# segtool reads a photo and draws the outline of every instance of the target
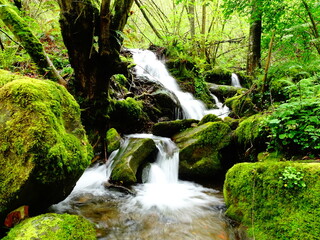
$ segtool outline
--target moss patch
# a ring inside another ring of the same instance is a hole
[[[64,239],[73,240],[96,240],[96,231],[95,233],[94,225],[87,220],[80,216],[64,214],[57,214],[49,213],[47,214],[39,215],[39,216],[27,219],[12,229],[8,234],[3,240],[30,240],[34,239],[49,240],[60,240]]]
[[[153,140],[148,138],[144,139],[137,138],[133,138],[129,140],[128,145],[121,149],[115,157],[113,165],[113,169],[110,177],[111,181],[118,184],[131,185],[137,182],[138,177],[136,175],[139,169],[143,164],[147,163],[150,156],[156,149],[155,144]]]
[[[188,129],[174,136],[173,138],[180,150],[180,166],[179,171],[181,176],[189,179],[196,180],[196,178],[205,178],[203,179],[211,178],[220,174],[222,169],[221,162],[220,150],[230,143],[230,134],[231,130],[229,126],[222,122],[209,122],[194,128]]]
[[[112,153],[113,151],[118,149],[120,146],[121,141],[121,137],[117,131],[116,129],[112,128],[108,130],[106,135],[107,149],[108,154]]]
[[[11,206],[12,201],[17,202],[22,201],[32,205],[32,198],[42,197],[38,201],[50,204],[69,192],[79,177],[90,163],[92,148],[88,142],[85,132],[80,120],[80,108],[74,99],[65,88],[51,81],[38,80],[11,74],[7,71],[6,75],[11,81],[0,88],[0,184],[0,212],[10,211],[19,206]],[[48,195],[38,197],[36,193],[26,194],[22,197],[20,193],[24,190],[35,190],[36,186],[43,186],[42,190],[47,189]],[[60,190],[56,187],[61,183]],[[61,192],[53,191],[52,187]],[[7,209],[9,205],[13,209]]]
[[[227,173],[224,187],[224,196],[228,208],[226,213],[230,217],[241,222],[249,228],[249,233],[257,239],[262,240],[272,239],[283,240],[293,239],[294,240],[306,239],[314,240],[319,239],[320,233],[320,228],[319,224],[320,216],[320,164],[316,163],[267,162],[261,163],[244,163],[238,164],[231,168]],[[289,188],[288,181],[295,181],[295,180],[304,182],[306,186],[298,185]],[[294,169],[292,179],[285,180],[284,177],[288,169]],[[299,176],[303,176],[302,180],[297,180]]]

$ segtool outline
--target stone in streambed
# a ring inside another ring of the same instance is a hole
[[[153,161],[153,155],[156,151],[156,146],[153,140],[149,138],[131,138],[126,146],[120,149],[118,153],[114,159],[113,168],[110,179],[110,182],[127,186],[129,186],[137,182],[137,181],[141,181],[141,174],[143,166],[147,164],[148,162]]]
[[[180,157],[179,174],[181,178],[190,179],[196,181],[200,179],[212,179],[222,174],[221,169],[222,171],[221,155],[220,150],[227,146],[231,140],[230,133],[231,135],[231,130],[227,123],[220,122],[209,122],[197,127],[188,129],[178,134],[173,137],[174,142],[176,143],[180,150]]]
[[[65,214],[60,214],[48,213],[41,215],[25,220],[10,230],[7,236],[2,239],[5,240],[30,240],[34,239],[49,240],[73,239],[78,240],[96,240],[96,232],[92,223],[80,216]]]

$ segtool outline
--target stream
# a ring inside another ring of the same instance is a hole
[[[103,240],[207,240],[245,240],[239,234],[237,230],[233,229],[224,215],[225,207],[222,192],[191,182],[178,180],[179,156],[179,150],[171,139],[147,134],[132,134],[125,137],[122,146],[126,146],[130,138],[150,138],[155,142],[158,152],[155,161],[143,170],[143,183],[135,185],[129,190],[108,184],[112,169],[113,159],[119,150],[113,152],[109,158],[107,164],[97,164],[87,169],[77,183],[71,194],[64,201],[52,206],[52,211],[59,213],[67,213],[81,215],[93,222],[96,226],[98,239]],[[134,50],[133,54],[134,60],[137,64],[136,70],[138,75],[148,75],[154,81],[161,79],[162,84],[176,94],[182,106],[185,118],[201,119],[205,114],[214,113],[221,117],[227,116],[230,110],[218,102],[218,98],[212,96],[219,109],[207,109],[201,101],[194,99],[191,94],[182,92],[173,78],[169,75],[164,66],[151,51]]]

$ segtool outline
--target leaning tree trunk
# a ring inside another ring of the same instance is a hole
[[[247,60],[247,74],[250,75],[254,75],[255,71],[257,68],[261,68],[261,45],[262,23],[262,14],[260,8],[259,10],[260,3],[259,5],[260,0],[255,0],[252,7],[251,22],[250,24],[249,41]]]
[[[49,58],[45,52],[43,47],[39,40],[36,38],[28,26],[25,22],[19,15],[10,3],[5,0],[0,0],[0,18],[10,30],[18,40],[30,56],[33,61],[37,65],[39,73],[51,79],[56,79],[61,85],[66,85],[65,79],[64,81],[57,71]]]
[[[60,22],[63,39],[68,51],[70,61],[75,73],[74,87],[76,96],[81,99],[82,108],[86,110],[83,113],[83,122],[87,130],[98,132],[98,136],[103,140],[107,126],[107,122],[106,118],[108,103],[108,89],[111,76],[121,71],[120,52],[121,45],[123,40],[120,33],[126,24],[129,13],[134,0],[118,0],[114,1],[108,0],[102,0],[100,6],[97,0],[85,0],[81,1],[67,0],[58,0],[60,8]]]

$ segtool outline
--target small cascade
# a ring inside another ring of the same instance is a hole
[[[242,88],[242,86],[241,86],[239,78],[237,74],[233,73],[232,72],[231,79],[231,86],[238,87],[238,88]]]
[[[158,82],[162,84],[166,88],[174,93],[177,97],[180,103],[184,113],[184,118],[189,119],[195,119],[199,120],[205,115],[206,107],[203,102],[194,98],[192,94],[182,91],[174,78],[170,75],[162,61],[158,60],[155,54],[148,50],[140,50],[134,49],[132,50],[134,62],[138,65],[136,65],[136,74],[139,76],[143,76],[147,78],[151,81]]]
[[[208,113],[214,114],[219,117],[223,119],[229,115],[230,111],[230,109],[225,105],[221,102],[219,100],[214,94],[210,94],[214,101],[217,107],[217,109],[213,109],[209,110],[206,111],[206,114],[210,114]]]
[[[168,138],[160,137],[149,134],[136,134],[129,137],[135,137],[150,138],[154,140],[159,151],[155,162],[151,164],[147,183],[135,187],[136,196],[132,197],[125,206],[125,209],[144,212],[156,209],[162,212],[170,210],[173,215],[178,212],[180,213],[183,209],[188,211],[185,215],[185,217],[203,213],[200,208],[208,207],[222,204],[221,200],[216,197],[206,194],[209,192],[217,192],[215,191],[190,182],[182,181],[178,180],[179,156],[179,151],[176,145]]]

